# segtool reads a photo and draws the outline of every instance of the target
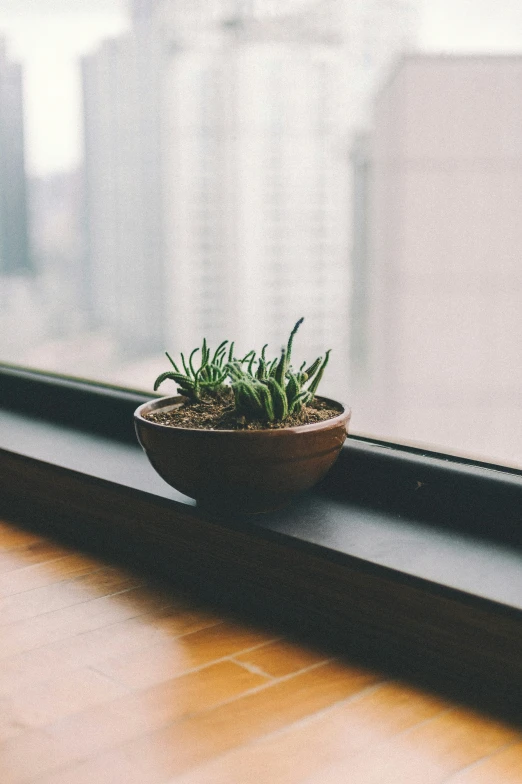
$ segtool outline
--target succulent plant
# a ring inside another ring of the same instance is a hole
[[[255,368],[256,354],[253,350],[241,360],[231,359],[227,364],[236,410],[248,419],[255,419],[270,422],[277,420],[283,421],[293,414],[298,414],[314,397],[329,359],[330,351],[326,351],[325,358],[319,357],[309,367],[305,361],[297,372],[291,367],[291,355],[294,336],[304,319],[302,317],[295,325],[291,332],[286,346],[282,349],[280,357],[268,362],[265,355],[267,345],[264,345]]]
[[[190,354],[187,362],[181,352],[181,361],[184,372],[181,372],[169,353],[165,352],[173,368],[159,375],[156,380],[154,386],[155,392],[165,379],[172,379],[178,383],[178,392],[193,401],[199,401],[205,396],[215,396],[224,390],[224,383],[228,375],[226,360],[228,340],[223,341],[218,347],[210,360],[210,352],[205,338],[201,348],[201,360],[199,368],[195,369],[194,364],[194,357],[200,349],[196,347]],[[231,360],[233,356],[234,343],[229,348],[227,360]]]
[[[204,338],[201,350],[201,362],[199,368],[194,368],[194,358],[199,348],[192,351],[187,362],[181,353],[182,373],[167,351],[167,356],[174,369],[161,374],[155,381],[154,390],[167,378],[178,382],[178,392],[193,401],[199,401],[206,397],[216,397],[222,395],[228,386],[225,382],[229,380],[234,399],[235,411],[249,420],[259,420],[269,422],[286,420],[290,416],[299,414],[303,407],[313,400],[329,360],[330,350],[307,367],[305,361],[297,371],[290,365],[294,337],[304,319],[300,318],[293,327],[286,345],[275,359],[267,360],[266,355],[267,344],[263,347],[258,359],[255,350],[250,351],[241,359],[234,358],[234,343],[226,340],[219,345],[211,359],[211,353]]]

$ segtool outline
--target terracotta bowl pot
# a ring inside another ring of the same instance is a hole
[[[158,424],[144,418],[144,414],[155,410],[180,406],[185,399],[177,396],[154,400],[139,406],[134,415],[137,436],[153,467],[168,484],[207,507],[240,512],[255,513],[271,511],[286,505],[293,496],[310,488],[324,476],[336,460],[347,434],[350,410],[335,401],[325,398],[317,398],[339,410],[339,415],[324,421],[285,429],[247,430],[217,430],[189,429]]]

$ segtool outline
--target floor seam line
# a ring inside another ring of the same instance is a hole
[[[452,780],[469,770],[480,767],[484,763],[506,750],[522,742],[522,736],[517,739],[506,743],[490,753],[470,763],[451,774],[440,782],[440,784],[450,784]]]

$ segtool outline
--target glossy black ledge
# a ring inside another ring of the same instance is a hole
[[[430,453],[350,438],[336,466],[320,488],[281,513],[250,518],[212,517],[159,480],[135,442],[131,413],[146,395],[4,367],[0,372],[0,513],[16,516],[28,523],[169,578],[209,599],[310,634],[372,664],[444,689],[450,686],[465,699],[518,718],[522,701],[522,543],[521,539],[522,473]]]

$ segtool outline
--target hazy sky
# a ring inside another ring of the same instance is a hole
[[[119,35],[128,25],[125,0],[2,0],[0,12],[0,27],[8,41],[8,52],[23,62],[26,118],[27,164],[30,172],[43,173],[70,168],[78,163],[82,144],[81,134],[80,87],[77,59],[80,55],[90,51],[104,38]],[[522,52],[522,0],[416,0],[419,11],[419,44],[423,50],[453,52]]]

